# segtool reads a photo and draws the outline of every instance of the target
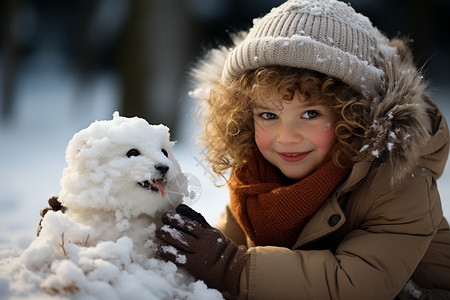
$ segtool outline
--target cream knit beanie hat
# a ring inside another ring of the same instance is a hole
[[[241,75],[248,70],[271,65],[280,65],[314,70],[337,78],[366,95],[375,94],[382,89],[384,72],[379,66],[380,54],[392,47],[387,47],[388,39],[384,36],[373,26],[368,18],[358,13],[348,5],[342,2],[334,0],[289,0],[280,6],[275,8],[261,19],[255,19],[254,24],[245,39],[232,50],[228,56],[222,74],[222,81],[226,84],[232,79]]]

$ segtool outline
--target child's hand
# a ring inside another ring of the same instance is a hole
[[[170,212],[163,215],[162,220],[164,225],[156,230],[156,235],[162,242],[159,246],[158,255],[186,269],[198,279],[203,280],[210,288],[214,288],[222,292],[228,292],[232,295],[237,295],[239,291],[239,283],[241,270],[245,263],[247,256],[247,248],[243,246],[239,247],[231,241],[219,230],[210,226],[201,214],[197,213],[186,205],[181,205],[176,208],[176,213]]]

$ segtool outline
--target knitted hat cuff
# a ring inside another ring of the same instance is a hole
[[[222,80],[225,84],[230,82],[234,78],[242,75],[245,71],[258,68],[264,66],[277,65],[301,68],[317,71],[334,77],[339,79],[353,88],[359,91],[366,91],[371,94],[382,88],[383,71],[351,54],[334,47],[315,41],[307,36],[301,36],[295,35],[289,38],[276,38],[268,37],[256,39],[246,40],[232,51],[226,63],[224,71],[222,75]]]

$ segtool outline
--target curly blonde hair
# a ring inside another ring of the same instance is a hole
[[[353,165],[352,158],[357,156],[361,147],[363,137],[367,128],[363,117],[369,107],[369,102],[361,97],[359,93],[337,79],[317,72],[297,68],[278,66],[268,66],[245,72],[240,78],[236,78],[226,86],[219,83],[212,87],[210,94],[202,108],[204,133],[202,137],[207,154],[206,159],[210,164],[212,169],[217,175],[224,176],[225,171],[229,169],[239,169],[250,159],[254,151],[258,151],[254,138],[254,130],[253,107],[255,99],[263,97],[275,91],[282,96],[283,101],[292,101],[296,92],[301,93],[308,100],[331,104],[332,110],[337,119],[335,130],[336,142],[332,150],[332,157],[335,164],[343,169]],[[320,93],[321,97],[312,97]]]

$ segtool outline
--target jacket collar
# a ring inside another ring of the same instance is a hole
[[[367,175],[372,165],[373,160],[359,162],[354,165],[346,181],[339,187],[336,190],[311,218],[301,232],[292,249],[296,249],[306,244],[318,239],[335,231],[341,227],[345,223],[346,219],[338,200],[344,194],[354,189]]]

